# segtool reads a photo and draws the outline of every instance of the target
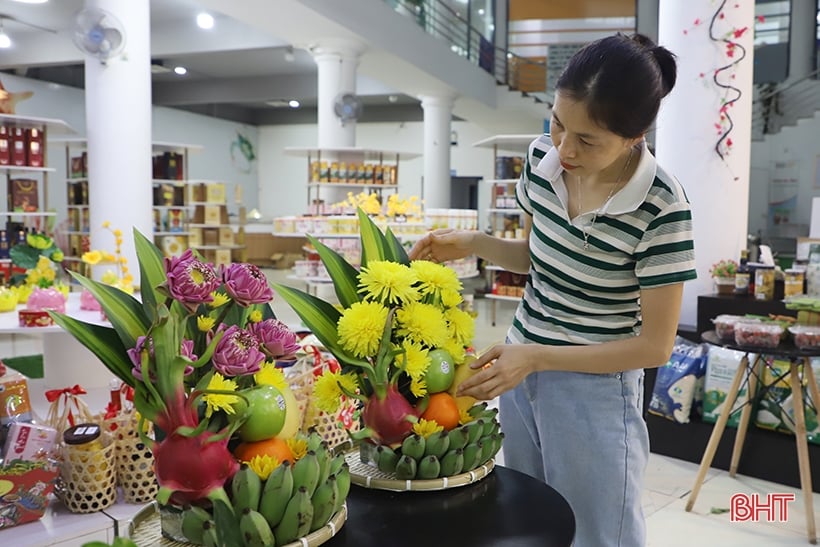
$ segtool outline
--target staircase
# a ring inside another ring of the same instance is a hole
[[[820,82],[817,78],[820,71],[816,70],[795,81],[778,84],[763,84],[756,86],[753,102],[752,123],[752,141],[762,141],[766,135],[778,134],[785,126],[794,126],[802,119],[812,118],[816,113],[820,112]]]

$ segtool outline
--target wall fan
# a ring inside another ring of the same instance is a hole
[[[85,53],[98,58],[103,65],[111,58],[120,54],[125,46],[125,32],[122,24],[115,16],[104,10],[97,8],[84,8],[75,15],[73,40],[76,46]]]
[[[334,113],[340,120],[343,126],[348,122],[355,121],[362,115],[363,109],[363,105],[360,99],[353,93],[340,93],[334,100]]]

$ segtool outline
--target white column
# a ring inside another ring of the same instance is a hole
[[[681,181],[691,203],[698,279],[686,284],[680,323],[686,325],[696,325],[697,296],[714,293],[709,272],[712,263],[724,258],[738,259],[740,249],[746,247],[748,215],[751,137],[754,2],[728,2],[713,31],[713,36],[720,37],[735,29],[747,29],[736,41],[746,49],[746,57],[733,67],[723,72],[719,79],[740,90],[741,98],[726,110],[734,124],[728,136],[732,143],[730,147],[725,139],[721,145],[724,160],[714,150],[720,136],[715,124],[721,124],[722,132],[729,128],[721,118],[721,101],[734,99],[737,93],[719,88],[711,79],[715,71],[737,59],[742,54],[736,47],[732,57],[728,56],[726,44],[709,39],[709,24],[719,4],[709,0],[689,0],[685,2],[661,2],[659,8],[659,43],[678,55],[677,85],[663,103],[657,121],[656,144],[658,162]]]
[[[420,97],[424,115],[423,125],[424,143],[423,148],[424,154],[422,199],[426,208],[449,208],[450,204],[451,179],[450,174],[450,153],[451,123],[454,100],[453,96],[441,96],[425,95]]]
[[[101,227],[104,221],[111,221],[112,227],[121,229],[124,235],[123,254],[127,257],[130,270],[139,283],[139,270],[131,231],[134,227],[153,240],[152,212],[151,119],[150,23],[149,0],[136,0],[125,2],[118,0],[87,0],[85,6],[91,8],[98,7],[115,16],[124,28],[125,49],[122,55],[110,59],[104,64],[96,57],[88,55],[85,61],[85,81],[91,247],[114,251],[114,242],[110,233],[103,231]]]
[[[339,39],[322,39],[309,48],[317,65],[318,81],[317,109],[318,117],[318,148],[355,147],[356,120],[343,123],[334,112],[334,101],[340,93],[351,93],[355,95],[357,69],[360,56],[364,49],[363,45],[351,40]]]
[[[814,57],[816,51],[817,13],[817,6],[815,2],[803,1],[791,2],[791,18],[789,52],[789,65],[788,80],[793,81],[803,78],[816,68]]]

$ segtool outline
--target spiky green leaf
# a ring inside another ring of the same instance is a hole
[[[394,234],[391,229],[388,228],[385,234],[386,239],[391,252],[392,260],[405,265],[409,265],[410,260],[404,247]]]
[[[358,211],[361,245],[361,267],[365,267],[371,260],[393,260],[392,252],[384,235],[369,216],[359,207]]]
[[[359,272],[340,255],[330,248],[313,237],[308,235],[307,237],[310,242],[315,248],[327,271],[333,282],[335,291],[341,305],[346,308],[357,302],[362,301],[357,291]]]
[[[156,288],[166,281],[166,275],[163,255],[157,246],[134,227],[133,233],[136,252],[139,260],[140,276],[140,289],[142,304],[146,314],[151,320],[155,319],[157,303],[164,300],[164,296]]]

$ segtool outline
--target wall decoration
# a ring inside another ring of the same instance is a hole
[[[232,163],[241,173],[247,174],[251,173],[253,163],[256,159],[253,143],[237,129],[237,137],[230,145],[230,152]]]
[[[4,87],[1,80],[0,82],[0,114],[7,114],[12,115],[16,113],[16,104],[21,101],[33,97],[33,91],[13,92],[7,91]]]

